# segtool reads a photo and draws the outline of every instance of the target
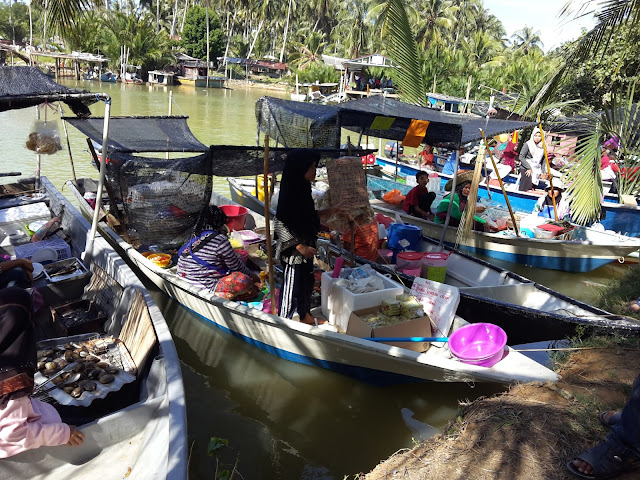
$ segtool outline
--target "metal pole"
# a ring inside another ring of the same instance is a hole
[[[41,154],[37,152],[36,159],[37,157],[36,177],[35,182],[34,189],[36,192],[40,190],[40,186],[41,164]],[[36,117],[39,121],[40,119],[40,113],[39,106],[36,106]],[[45,116],[46,114],[46,109],[47,107],[45,105]]]
[[[103,130],[103,137],[101,151],[100,176],[97,190],[96,203],[94,209],[91,229],[88,237],[83,260],[85,260],[85,264],[89,264],[93,254],[93,246],[99,220],[104,186],[104,182],[106,174],[106,162],[108,146],[108,138],[110,114],[111,100],[109,96],[107,96],[104,119]]]
[[[171,90],[169,93],[169,99],[168,116],[171,116],[172,114],[172,105],[173,93]],[[169,160],[169,152],[166,152],[166,159]]]
[[[266,194],[264,203],[265,207],[264,214],[265,218],[266,240],[268,263],[268,269],[269,289],[271,301],[271,313],[275,315],[276,313],[276,304],[274,286],[274,279],[273,264],[272,249],[270,225],[270,198],[268,194]],[[265,192],[268,192],[269,157],[269,136],[265,134],[264,161],[264,183],[263,187]]]

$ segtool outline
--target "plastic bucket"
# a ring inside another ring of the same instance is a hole
[[[415,276],[419,276],[421,272],[422,263],[422,259],[423,255],[417,252],[401,252],[397,254],[396,265],[396,271],[409,275]]]
[[[247,208],[237,205],[221,205],[219,208],[225,213],[228,218],[226,223],[227,227],[231,230],[243,230],[245,226],[247,212],[248,212]]]
[[[422,262],[422,269],[421,276],[428,279],[441,283],[445,283],[446,272],[447,268],[448,254],[443,252],[427,252],[423,255]]]
[[[502,359],[507,340],[507,336],[503,329],[496,325],[488,323],[478,323],[467,325],[458,329],[451,334],[448,342],[449,348],[452,354],[463,362],[470,364],[488,367],[492,366]]]
[[[398,223],[394,223],[388,226],[387,239],[388,237],[388,245],[391,249],[404,250],[411,250],[415,251],[418,250],[421,234],[421,229],[417,226]]]

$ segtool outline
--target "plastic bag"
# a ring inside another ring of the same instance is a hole
[[[394,189],[384,194],[382,198],[386,202],[398,205],[402,203],[405,199],[405,195],[402,195],[401,191],[397,189]]]
[[[53,154],[62,149],[61,141],[59,136],[57,122],[45,122],[38,120],[36,120],[26,143],[28,149],[40,154]]]

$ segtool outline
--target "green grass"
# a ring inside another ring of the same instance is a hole
[[[633,266],[627,269],[623,275],[610,281],[607,285],[598,291],[594,301],[595,305],[612,313],[625,315],[640,319],[640,313],[634,313],[630,312],[626,309],[626,305],[630,302],[640,297],[640,268]]]

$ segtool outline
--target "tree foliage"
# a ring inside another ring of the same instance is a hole
[[[184,28],[180,45],[185,49],[186,53],[197,58],[205,59],[207,54],[206,35],[206,8],[197,5],[190,8],[187,12]],[[209,11],[209,39],[210,59],[215,59],[224,53],[225,44],[221,28],[220,20],[214,11]]]

